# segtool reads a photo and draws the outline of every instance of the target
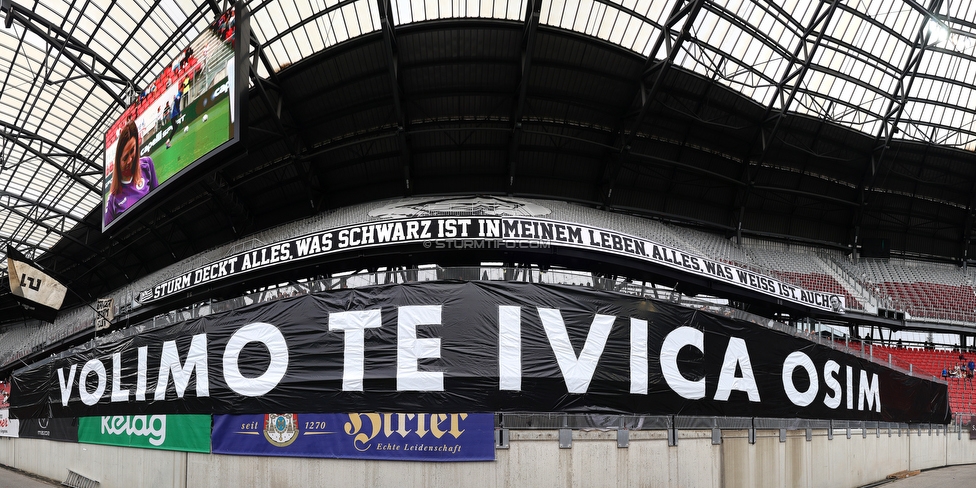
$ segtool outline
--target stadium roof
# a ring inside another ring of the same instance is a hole
[[[279,0],[250,1],[252,69],[247,155],[195,182],[141,224],[101,236],[102,135],[130,99],[179,54],[188,39],[207,26],[226,5],[221,1],[0,0],[0,193],[0,254],[8,242],[92,296],[213,246],[280,223],[352,203],[394,196],[470,192],[550,197],[681,222],[725,233],[786,240],[849,250],[868,237],[888,238],[896,252],[964,263],[975,253],[973,224],[976,201],[976,95],[972,81],[976,68],[976,4],[959,1],[675,1],[552,0],[494,1]]]

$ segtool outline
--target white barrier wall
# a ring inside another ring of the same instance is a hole
[[[964,430],[961,434],[957,433],[953,433],[947,434],[951,441],[947,443],[946,452],[946,464],[951,465],[955,465],[972,463],[976,456],[976,440],[968,441],[969,433]],[[955,441],[960,437],[962,441]]]
[[[918,438],[910,440],[905,430],[899,438],[894,430],[890,439],[884,430],[879,438],[873,428],[868,430],[865,438],[860,430],[853,430],[849,440],[845,429],[835,429],[833,440],[829,440],[827,429],[813,429],[811,440],[807,441],[805,430],[787,431],[786,442],[781,442],[779,430],[757,430],[755,445],[748,444],[748,431],[723,431],[723,464],[724,472],[723,487],[829,487],[858,486],[883,479],[887,475],[910,467],[910,442],[923,443]],[[930,437],[926,435],[924,444],[941,443],[944,453],[946,436]]]
[[[755,444],[750,443],[748,430],[723,430],[721,444],[714,445],[710,430],[678,430],[677,445],[669,447],[666,430],[630,431],[628,447],[618,447],[617,432],[573,430],[571,447],[561,449],[557,430],[510,430],[509,449],[496,449],[496,461],[447,463],[372,461],[215,455],[0,437],[0,463],[56,480],[65,480],[69,469],[100,482],[100,487],[167,488],[247,486],[301,487],[318,486],[418,488],[436,486],[465,487],[588,487],[646,486],[674,488],[765,487],[854,487],[877,481],[894,472],[976,462],[976,440],[970,441],[966,432],[945,434],[941,429],[895,433],[853,430],[848,440],[846,429],[836,429],[831,441],[825,429],[814,429],[809,441],[804,430],[789,430],[783,443],[778,430],[757,430]]]
[[[100,481],[100,488],[115,487],[185,487],[187,452],[127,448],[112,446],[50,441],[41,439],[28,439],[0,437],[0,463],[55,480],[62,481],[66,479],[69,469],[88,478]]]
[[[915,470],[926,469],[931,467],[948,465],[947,458],[947,453],[950,448],[956,448],[961,441],[956,441],[957,437],[954,433],[946,435],[943,431],[941,436],[934,432],[930,436],[927,428],[920,431],[913,431],[910,440],[909,449],[910,465],[907,469]],[[962,439],[967,443],[976,441],[969,441],[968,435]],[[941,442],[940,437],[948,438],[946,442]]]

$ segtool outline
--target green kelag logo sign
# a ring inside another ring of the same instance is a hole
[[[208,415],[132,415],[124,416],[83,417],[79,419],[78,436],[81,443],[99,444],[156,449],[210,453],[211,417]]]

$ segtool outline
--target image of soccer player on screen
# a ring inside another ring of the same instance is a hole
[[[105,209],[104,218],[106,225],[159,185],[157,178],[153,161],[150,157],[139,157],[140,146],[138,129],[133,121],[129,121],[122,128],[118,138],[110,187]]]

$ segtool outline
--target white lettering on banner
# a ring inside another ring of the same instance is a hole
[[[432,306],[403,306],[398,308],[397,359],[397,371],[396,375],[398,391],[443,391],[443,372],[418,371],[417,359],[440,358],[440,338],[417,339],[416,325],[441,325],[441,305]]]
[[[61,394],[62,406],[67,407],[70,397],[70,395],[77,368],[77,364],[71,364],[69,371],[68,379],[65,379],[63,367],[58,369],[59,383]]]
[[[570,393],[586,393],[598,362],[604,350],[611,328],[616,317],[607,315],[595,314],[583,348],[578,358],[569,339],[561,314],[558,309],[539,308],[538,311],[551,347],[556,357],[557,363],[566,383],[567,388]]]
[[[283,378],[288,366],[289,358],[289,353],[287,344],[279,329],[271,324],[258,322],[247,325],[235,332],[228,342],[223,357],[223,366],[224,378],[228,386],[236,392],[244,396],[251,397],[261,396],[272,390]],[[266,347],[270,355],[270,362],[266,371],[256,378],[247,378],[242,375],[239,368],[240,355],[244,347],[251,342],[260,342]]]
[[[760,402],[760,396],[756,382],[746,344],[743,339],[732,336],[729,340],[719,378],[718,386],[715,395],[715,400],[728,401],[732,389],[746,392],[750,401],[755,402]],[[737,369],[743,373],[741,377],[734,376]]]
[[[847,410],[853,410],[854,406],[854,398],[853,375],[853,369],[851,366],[847,366],[846,369],[847,377],[846,375],[847,385]]]
[[[520,391],[522,379],[521,344],[521,306],[499,306],[499,390]]]
[[[441,237],[446,238],[455,238],[459,237],[464,238],[468,237],[468,227],[471,223],[473,219],[443,219],[441,227],[443,230]]]
[[[179,354],[175,341],[167,341],[163,343],[158,377],[154,397],[156,401],[165,400],[170,371],[172,372],[175,390],[179,399],[183,397],[194,369],[197,371],[196,392],[196,397],[209,397],[209,387],[207,351],[207,334],[193,335],[185,364],[181,366]]]
[[[97,359],[92,359],[85,364],[81,371],[79,379],[79,389],[80,397],[83,403],[89,406],[95,405],[98,401],[104,392],[106,384],[106,371],[102,362]],[[91,392],[87,391],[87,377],[92,372],[96,373],[98,380],[95,391]]]
[[[148,359],[148,346],[142,346],[137,349],[138,359],[138,365],[136,393],[136,401],[145,401],[145,396],[147,383]]]
[[[140,302],[152,302],[200,285],[246,272],[295,260],[323,256],[330,253],[348,250],[407,243],[422,243],[427,249],[522,249],[547,248],[551,245],[568,247],[618,255],[676,269],[680,271],[754,291],[772,297],[826,311],[843,310],[847,305],[843,295],[808,290],[717,260],[689,253],[634,236],[584,225],[533,218],[511,217],[472,217],[468,218],[444,218],[406,219],[346,226],[297,237],[233,255],[167,280],[139,294]],[[831,306],[831,298],[839,303],[839,308]]]
[[[815,399],[817,395],[819,387],[819,379],[814,365],[811,359],[805,354],[799,351],[795,351],[786,358],[783,365],[782,376],[783,385],[788,398],[796,405],[801,407],[810,405]],[[797,367],[803,368],[807,373],[810,383],[806,391],[802,392],[798,391],[794,382],[793,373]]]
[[[249,252],[243,255],[243,261],[240,266],[241,271],[246,271],[251,269],[264,267],[270,265],[292,260],[291,249],[291,242],[285,242],[257,249]]]
[[[845,296],[806,290],[754,272],[701,256],[691,254],[643,239],[612,231],[577,224],[557,223],[541,219],[507,217],[502,219],[502,240],[540,240],[573,247],[617,254],[655,263],[753,290],[767,295],[824,310],[831,310],[830,300],[833,296],[845,307]]]
[[[661,350],[660,361],[663,375],[670,388],[683,398],[694,400],[704,398],[706,386],[704,377],[698,380],[694,381],[685,378],[678,367],[677,360],[678,353],[683,347],[688,346],[694,347],[704,354],[704,332],[686,325],[675,329],[666,336]]]
[[[235,271],[236,259],[230,258],[198,269],[193,272],[193,281],[195,285],[232,275]]]
[[[296,242],[297,252],[299,258],[318,254],[324,251],[328,251],[332,249],[331,234],[324,234],[320,236],[314,236],[301,238],[295,241]]]
[[[108,435],[148,436],[150,444],[156,446],[160,446],[165,442],[166,432],[166,415],[154,415],[152,416],[140,415],[135,416],[102,416],[100,424],[101,428],[101,434]]]
[[[157,285],[152,289],[152,298],[156,299],[171,295],[191,286],[191,274],[184,274]]]
[[[539,307],[535,309],[568,394],[587,394],[603,357],[612,330],[618,319],[626,318],[630,329],[629,368],[630,377],[629,394],[648,394],[649,370],[648,320],[594,313],[581,352],[577,356],[560,309]],[[711,375],[682,370],[697,360],[678,360],[678,354],[684,347],[696,350],[702,364],[695,370],[712,371],[703,365],[706,356],[705,331],[683,325],[670,331],[663,339],[658,360],[663,381],[676,395],[688,400],[705,400],[708,382],[714,381],[715,392],[711,400],[728,402],[733,391],[744,392],[752,403],[762,399],[745,338],[729,336],[717,378]],[[821,369],[808,355],[797,350],[785,357],[780,374],[784,393],[795,406],[806,407],[820,399],[826,407],[837,410],[846,399],[846,410],[882,412],[880,376],[826,359]],[[280,329],[271,323],[257,322],[243,326],[230,335],[222,355],[223,380],[231,390],[245,397],[261,397],[279,385],[289,367],[289,347]],[[418,326],[442,326],[442,305],[412,305],[396,307],[396,391],[444,391],[444,378],[449,371],[422,371],[419,359],[441,359],[441,337],[418,338]],[[195,397],[209,397],[208,334],[193,334],[183,362],[175,339],[159,343],[159,361],[152,402],[182,399],[192,378],[196,375]],[[128,402],[133,396],[131,385],[124,384],[123,361],[130,352],[122,350],[105,358],[113,363],[108,371],[100,358],[88,359],[78,373],[78,363],[57,369],[62,406],[67,407],[76,388],[81,402],[90,407],[102,401],[111,370],[111,389],[105,401]],[[364,391],[367,344],[366,329],[382,329],[382,309],[333,312],[328,315],[329,331],[343,332],[342,391]],[[522,306],[498,305],[498,391],[520,391],[522,387]],[[265,371],[256,377],[245,377],[240,370],[242,351],[251,342],[261,343],[271,356]],[[139,346],[134,397],[136,402],[146,402],[149,346]],[[810,381],[802,392],[796,386],[795,373],[802,368]],[[165,398],[171,375],[177,398]],[[94,373],[97,383],[87,380]]]
[[[129,393],[129,389],[121,390],[122,367],[121,352],[117,352],[112,355],[113,368],[112,381],[111,402],[117,402],[128,401]]]
[[[211,99],[215,99],[221,95],[229,92],[230,88],[230,82],[226,82],[216,88],[211,96]],[[230,66],[230,64],[227,65]]]
[[[501,221],[496,219],[477,219],[480,235],[485,238],[501,238]]]
[[[344,332],[343,391],[363,391],[364,368],[365,358],[365,328],[381,328],[381,310],[375,310],[338,312],[329,314],[329,330],[339,330]]]
[[[337,249],[344,249],[377,243],[381,244],[426,239],[439,238],[442,234],[435,234],[433,226],[434,220],[421,220],[401,221],[383,224],[370,224],[341,229],[334,231],[337,238]],[[456,225],[457,219],[450,219]],[[437,223],[444,223],[440,219]],[[470,218],[466,221],[470,224]]]
[[[840,365],[832,360],[828,360],[824,366],[824,380],[827,387],[831,389],[832,394],[824,396],[824,403],[828,408],[836,409],[841,405],[843,393],[841,386],[836,377],[837,374],[840,370]]]
[[[860,370],[860,376],[858,402],[858,411],[864,411],[865,403],[869,412],[873,407],[877,413],[881,413],[881,405],[878,375],[875,373],[869,382],[866,371]]]
[[[648,354],[647,345],[648,325],[646,320],[631,318],[630,321],[631,342],[630,346],[631,356],[630,360],[631,378],[631,387],[630,392],[636,394],[647,394],[648,372]]]

